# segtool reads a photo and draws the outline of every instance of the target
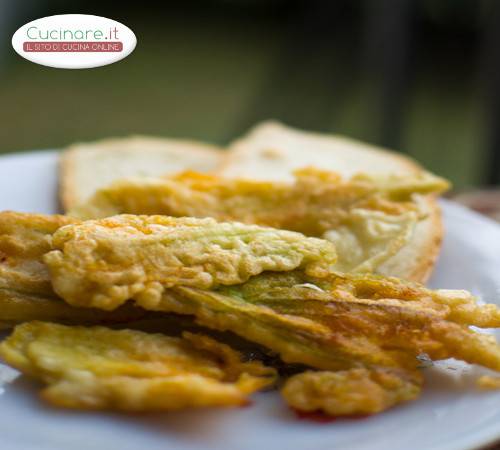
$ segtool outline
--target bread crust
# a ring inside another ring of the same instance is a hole
[[[60,206],[64,212],[68,210],[78,203],[77,196],[75,191],[76,187],[72,181],[75,178],[74,173],[75,168],[73,154],[76,149],[69,149],[64,151],[63,151],[59,158],[58,164],[59,182],[58,190]]]
[[[227,175],[231,168],[240,164],[244,165],[249,151],[248,142],[253,140],[260,134],[275,131],[278,133],[297,133],[306,138],[326,140],[330,139],[334,139],[346,147],[354,145],[356,146],[363,145],[363,152],[373,152],[385,157],[390,160],[397,161],[400,166],[405,169],[407,173],[417,173],[425,169],[416,161],[406,156],[389,149],[367,144],[358,140],[343,136],[306,131],[293,128],[284,125],[276,121],[270,120],[261,123],[252,128],[247,134],[231,142],[228,147],[229,150],[226,157],[222,159],[215,172],[222,175]]]
[[[156,145],[163,142],[167,146],[173,146],[177,145],[182,146],[182,151],[188,158],[197,159],[207,159],[207,154],[212,154],[216,160],[223,157],[222,151],[218,147],[205,143],[190,140],[161,138],[137,135],[121,138],[109,138],[87,143],[75,143],[66,148],[59,157],[58,169],[59,175],[59,183],[58,192],[60,205],[63,211],[67,211],[78,205],[82,200],[79,195],[79,187],[76,174],[79,169],[77,159],[80,153],[91,147],[94,150],[105,152],[115,152],[119,151],[115,146],[123,143],[124,147],[135,141],[144,141],[144,144],[147,148],[148,143],[152,142]],[[169,152],[169,148],[165,148],[165,154]],[[169,172],[167,167],[165,173]]]
[[[384,275],[397,277],[425,284],[429,279],[432,273],[439,255],[443,238],[444,231],[442,219],[441,209],[435,196],[430,196],[424,199],[427,217],[417,225],[417,229],[414,236],[414,240],[380,267],[379,272]]]
[[[436,198],[429,198],[429,202],[432,209],[429,219],[432,224],[433,235],[429,237],[426,247],[423,247],[421,251],[426,255],[414,269],[414,271],[409,275],[409,279],[426,284],[432,274],[433,270],[438,259],[441,248],[444,235],[444,229],[441,208],[438,203]]]

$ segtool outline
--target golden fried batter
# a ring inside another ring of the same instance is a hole
[[[58,215],[45,215],[5,211],[0,213],[0,320],[1,328],[8,328],[21,322],[33,320],[46,320],[71,323],[102,323],[125,322],[141,319],[145,316],[145,310],[127,305],[111,313],[96,309],[85,309],[72,307],[57,297],[52,288],[48,270],[41,257],[51,249],[50,239],[52,234],[62,226],[78,222],[76,219]]]
[[[447,182],[428,173],[402,177],[393,176],[383,177],[359,175],[347,180],[335,173],[311,168],[295,171],[295,183],[267,182],[244,179],[232,179],[191,172],[187,172],[164,179],[147,179],[141,178],[118,181],[109,187],[97,192],[90,202],[69,213],[84,219],[105,217],[118,214],[161,214],[171,216],[212,217],[220,221],[237,221],[297,231],[310,236],[320,237],[327,231],[338,226],[351,208],[371,209],[397,215],[416,208],[410,197],[416,193],[425,194],[444,191],[448,186]]]
[[[155,212],[177,216],[212,216],[219,220],[236,220],[298,231],[313,236],[323,236],[336,244],[340,256],[336,269],[342,271],[372,271],[402,248],[410,239],[417,220],[418,207],[411,199],[414,193],[438,192],[446,188],[446,181],[426,173],[410,178],[357,176],[345,181],[333,173],[310,168],[297,171],[295,184],[225,179],[191,172],[160,180],[126,180],[98,193],[88,207],[107,212],[87,215],[108,215],[115,212]],[[0,222],[0,267],[3,271],[0,283],[12,282],[31,292],[41,293],[41,289],[50,290],[45,267],[38,258],[42,249],[47,246],[47,236],[63,225],[77,221],[63,216],[36,216],[31,214],[1,213]],[[2,246],[8,251],[2,253]],[[30,259],[30,252],[36,257]],[[1,263],[5,257],[7,262]]]
[[[273,383],[276,371],[257,362],[242,362],[240,355],[225,344],[219,343],[208,337],[186,333],[180,338],[129,330],[112,330],[102,327],[71,327],[41,322],[30,322],[16,327],[14,333],[0,345],[0,354],[9,364],[27,374],[40,379],[49,385],[42,392],[42,397],[57,406],[82,409],[108,409],[128,411],[160,411],[175,410],[189,407],[232,406],[245,404],[250,394]]]
[[[361,284],[359,292],[343,292],[349,284],[349,274],[340,278],[348,281],[337,289],[333,279],[329,291],[326,284],[308,282],[298,286],[286,287],[288,274],[273,274],[270,278],[265,275],[256,277],[246,284],[263,284],[252,294],[237,286],[210,291],[181,287],[168,290],[156,305],[138,302],[144,308],[194,315],[200,325],[223,330],[229,330],[249,340],[260,344],[278,353],[285,362],[305,364],[322,370],[341,370],[357,367],[406,367],[412,369],[417,365],[416,356],[425,352],[433,359],[438,360],[452,357],[500,371],[500,349],[492,336],[476,332],[467,326],[479,322],[489,327],[500,325],[498,308],[492,313],[476,304],[466,315],[460,303],[463,299],[462,292],[447,292],[445,297],[422,288],[401,289],[398,285],[385,287],[394,296],[381,299],[362,284],[355,281],[351,285]],[[377,279],[367,276],[367,286],[376,287]],[[415,294],[422,298],[422,304],[414,298]],[[384,280],[386,286],[391,282]]]
[[[193,315],[201,326],[222,330],[227,330],[278,353],[284,362],[301,364],[327,372],[365,369],[369,371],[358,377],[358,382],[373,392],[372,404],[361,396],[357,406],[339,390],[330,394],[336,407],[323,405],[319,409],[340,411],[343,403],[346,410],[366,411],[384,407],[418,396],[420,384],[406,379],[414,380],[420,354],[427,353],[433,360],[456,358],[500,371],[500,348],[492,336],[476,332],[469,326],[500,327],[500,311],[495,305],[478,305],[471,295],[462,291],[432,291],[417,284],[380,276],[334,273],[325,266],[318,270],[317,261],[323,257],[313,253],[308,262],[314,266],[313,271],[298,260],[286,267],[259,266],[250,277],[246,271],[242,278],[240,268],[227,282],[191,283],[192,278],[178,277],[174,282],[152,269],[154,280],[162,288],[152,294],[141,286],[138,295],[127,293],[122,300],[132,297],[143,309]],[[85,286],[83,292],[96,293],[95,285],[106,286],[107,290],[129,288],[130,280],[107,278],[103,284],[93,273],[106,274],[108,264],[121,275],[126,261],[143,274],[152,260],[162,267],[173,247],[163,237],[163,228],[158,231],[161,257],[157,256],[154,245],[147,245],[147,252],[142,250],[149,241],[141,236],[156,236],[159,217],[118,216],[110,219],[66,226],[54,234],[54,245],[59,251],[50,253],[46,260],[50,264],[50,255],[57,254],[53,283],[70,281],[69,300],[73,299],[72,286]],[[239,242],[241,231],[228,233],[232,225],[222,231],[209,232],[211,226],[226,226],[209,220],[163,218],[161,224],[178,223],[180,227],[188,229],[181,245],[188,255],[204,255],[203,263],[217,276],[220,253],[207,251],[205,236],[225,236],[224,247],[241,252]],[[321,374],[300,376],[291,386],[302,386],[303,392],[297,396],[303,399],[314,379],[341,379],[344,375]],[[282,256],[298,249],[303,252],[302,239],[286,241],[280,249]],[[112,308],[121,302],[91,303],[82,292],[80,298],[88,305]],[[121,254],[120,238],[131,247],[138,246],[132,253]],[[194,234],[183,223],[187,220],[194,229],[198,223],[200,231]],[[183,252],[180,265],[193,264],[193,260],[185,261]],[[184,243],[187,238],[197,245],[193,248]],[[380,378],[383,370],[389,370],[392,375]],[[290,387],[285,395],[296,400]],[[96,284],[86,286],[82,280],[90,280]],[[77,273],[80,278],[72,278],[72,273]]]
[[[373,271],[401,249],[411,239],[415,225],[421,217],[419,205],[413,198],[414,194],[438,193],[448,188],[447,182],[426,172],[409,177],[358,175],[344,181],[338,174],[311,168],[295,171],[295,183],[270,182],[242,179],[229,179],[203,174],[188,172],[163,179],[146,179],[142,178],[122,180],[96,193],[89,202],[70,212],[74,216],[86,219],[104,217],[122,213],[141,214],[162,214],[171,216],[212,217],[220,221],[236,221],[267,226],[300,232],[308,236],[327,238],[337,245],[339,257],[337,270],[366,272]]]
[[[68,217],[59,215],[47,215],[23,213],[5,211],[0,213],[0,288],[13,290],[24,293],[45,294],[49,295],[53,294],[47,269],[41,257],[50,250],[50,242],[49,238],[59,227],[79,221]]]
[[[298,363],[320,371],[304,371],[288,379],[281,392],[290,406],[305,411],[320,410],[333,415],[374,413],[419,396],[422,382],[417,357],[424,352],[433,360],[454,358],[500,371],[500,349],[493,336],[475,331],[471,326],[486,328],[500,327],[500,310],[494,305],[480,305],[465,291],[430,290],[418,284],[373,275],[345,274],[331,270],[337,258],[332,243],[296,233],[237,223],[218,223],[211,219],[154,217],[124,215],[107,219],[67,224],[48,237],[50,230],[40,234],[32,257],[27,249],[17,265],[22,273],[43,273],[43,283],[23,284],[24,292],[13,291],[12,277],[6,276],[4,283],[8,307],[1,321],[17,314],[12,292],[35,305],[36,288],[50,298],[49,276],[57,293],[73,304],[113,309],[130,299],[146,310],[193,315],[199,325],[218,330],[229,330],[280,355],[284,363]],[[241,404],[249,393],[270,382],[268,369],[242,364],[240,354],[212,340],[188,335],[181,339],[102,329],[69,328],[37,323],[21,327],[0,349],[10,364],[37,375],[50,384],[44,395],[56,404],[71,407],[135,410],[173,409],[187,406]],[[205,357],[198,367],[191,356],[189,370],[170,358],[172,348],[185,350],[185,346]],[[411,209],[399,215],[376,210],[370,212],[399,220],[406,214],[416,214]],[[353,248],[339,226],[337,230],[340,247]],[[353,261],[367,261],[378,257],[365,253],[353,256]],[[486,377],[479,384],[487,388],[498,385]],[[47,305],[46,319],[60,314]],[[359,227],[373,228],[367,215]],[[352,218],[369,208],[349,211]],[[52,248],[42,259],[50,268],[45,270],[40,254]],[[36,317],[37,308],[24,316]],[[35,261],[37,270],[25,270]],[[218,376],[211,372],[215,364],[219,369]],[[390,219],[386,231],[391,236]],[[71,308],[62,315],[72,316]]]
[[[334,244],[315,238],[308,238],[298,233],[238,223],[219,223],[212,219],[174,218],[159,216],[141,216],[123,215],[111,218],[65,226],[56,231],[52,239],[52,251],[45,255],[44,260],[49,268],[54,290],[70,304],[112,309],[131,298],[158,300],[165,288],[181,285],[208,289],[218,285],[239,284],[264,271],[284,271],[300,268],[310,274],[320,274],[328,271],[336,260]]]
[[[418,364],[417,356],[425,352],[434,360],[454,358],[500,371],[500,349],[493,336],[474,331],[468,326],[500,327],[500,311],[495,305],[478,305],[472,296],[462,291],[431,291],[419,285],[377,276],[333,275],[325,279],[315,279],[297,271],[289,273],[262,274],[239,286],[221,287],[213,291],[182,287],[167,290],[157,305],[138,303],[147,308],[194,315],[200,325],[221,330],[229,330],[251,341],[261,344],[278,353],[285,362],[306,364],[326,372],[298,375],[287,382],[283,392],[286,399],[293,407],[307,411],[318,409],[333,415],[378,412],[397,403],[416,398],[420,392],[421,380],[417,371]],[[361,389],[363,395],[357,395],[351,388]]]
[[[281,390],[281,394],[289,405],[296,410],[308,412],[319,411],[335,416],[372,414],[380,412],[400,403],[416,399],[419,396],[423,380],[420,373],[414,372],[409,376],[401,370],[387,369],[381,369],[369,370],[361,368],[337,372],[319,371],[307,371],[293,376],[288,379]]]

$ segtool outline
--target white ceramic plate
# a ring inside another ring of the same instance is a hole
[[[0,450],[112,450],[180,450],[209,449],[226,450],[309,449],[452,450],[477,448],[500,438],[500,392],[479,392],[472,381],[480,370],[447,361],[425,370],[427,381],[423,396],[418,401],[398,407],[377,416],[361,420],[341,420],[324,424],[297,418],[274,393],[260,393],[251,408],[224,410],[204,410],[152,415],[127,415],[77,412],[54,409],[40,402],[37,397],[38,385],[4,366],[0,370],[0,427]],[[448,201],[443,204],[447,232],[442,255],[432,282],[432,287],[467,288],[488,302],[500,302],[500,226]],[[56,152],[39,152],[0,157],[0,209],[46,213],[57,212]]]

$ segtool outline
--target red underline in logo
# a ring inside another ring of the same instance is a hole
[[[121,52],[123,49],[123,43],[120,41],[111,41],[107,42],[99,41],[71,42],[51,41],[45,41],[43,42],[37,41],[31,42],[23,42],[23,48],[24,52]]]

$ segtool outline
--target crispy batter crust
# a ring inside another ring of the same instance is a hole
[[[238,406],[246,403],[248,395],[273,383],[276,375],[274,370],[256,362],[243,362],[240,354],[224,344],[219,343],[208,337],[186,333],[180,338],[129,330],[113,330],[101,327],[70,327],[44,322],[30,322],[16,327],[14,333],[0,345],[0,354],[8,363],[27,374],[40,379],[49,386],[42,391],[42,397],[57,406],[80,409],[107,409],[127,411],[164,411],[195,407],[218,406]]]
[[[49,237],[62,226],[77,222],[79,220],[60,215],[47,215],[23,213],[5,211],[0,213],[0,288],[13,290],[25,293],[52,295],[53,291],[50,284],[49,274],[42,260],[42,256],[51,249]]]
[[[296,410],[309,412],[320,411],[332,416],[361,415],[378,413],[400,403],[413,400],[419,396],[423,382],[423,378],[420,373],[416,372],[409,374],[401,370],[381,369],[369,370],[361,368],[337,372],[319,371],[307,371],[293,376],[288,379],[281,390],[281,394],[287,403]]]
[[[170,216],[212,217],[220,221],[233,221],[268,226],[300,232],[308,236],[325,238],[335,243],[339,252],[338,270],[344,271],[367,272],[375,271],[386,261],[395,255],[411,241],[415,227],[421,227],[419,221],[427,221],[428,209],[422,202],[414,202],[413,197],[418,194],[422,196],[430,192],[439,192],[448,186],[444,180],[424,172],[411,176],[400,177],[394,176],[377,177],[359,175],[345,180],[335,173],[309,168],[295,171],[293,183],[279,182],[266,182],[243,179],[231,179],[191,172],[187,172],[163,179],[147,178],[125,179],[99,191],[86,203],[71,211],[72,215],[84,219],[105,217],[117,214],[162,214]],[[385,273],[394,273],[402,267],[390,267]],[[407,264],[413,264],[413,255],[409,255]]]
[[[329,242],[288,231],[237,223],[219,223],[212,219],[176,218],[161,216],[144,216],[123,215],[110,218],[70,225],[61,228],[52,236],[52,249],[44,258],[50,272],[52,284],[57,294],[73,305],[92,306],[107,309],[113,309],[131,298],[153,301],[160,298],[165,288],[180,285],[198,287],[206,289],[222,284],[227,285],[243,283],[251,277],[265,271],[285,271],[300,268],[309,273],[319,274],[328,271],[336,261],[335,247]]]

